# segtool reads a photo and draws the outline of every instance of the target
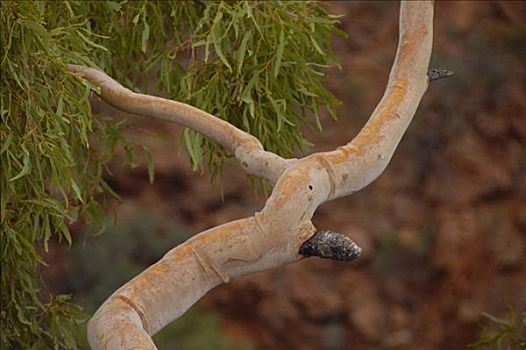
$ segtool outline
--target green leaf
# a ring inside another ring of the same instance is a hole
[[[230,72],[232,72],[232,68],[229,63],[224,54],[222,50],[221,43],[214,41],[214,46],[216,53],[225,66],[229,69]]]
[[[76,182],[72,179],[71,184],[72,188],[74,191],[75,195],[80,202],[84,202],[82,198],[80,189]]]
[[[147,22],[145,20],[144,25],[144,27],[142,32],[141,41],[141,48],[143,53],[146,53],[147,45],[148,40],[150,35],[150,28]]]
[[[57,105],[57,107],[56,114],[58,118],[62,118],[64,107],[63,98],[61,94],[59,97],[59,99]]]
[[[108,51],[109,50],[105,47],[101,45],[96,43],[81,32],[84,30],[76,30],[76,35],[80,36],[86,44],[88,44],[93,47],[96,48],[100,49],[104,51]]]
[[[155,177],[154,163],[151,151],[147,146],[142,145],[142,148],[145,153],[147,159],[147,163],[148,179],[150,184],[153,184]]]
[[[495,323],[499,324],[499,325],[507,327],[511,327],[512,325],[508,320],[499,318],[488,313],[483,312],[482,315]]]
[[[8,182],[12,182],[17,180],[30,173],[31,169],[30,157],[29,153],[22,144],[23,158],[23,165],[21,171],[15,176],[9,179]]]
[[[133,24],[137,25],[141,15],[142,15],[142,12],[138,12],[134,17],[132,21]]]
[[[315,36],[311,36],[310,38],[313,45],[316,50],[320,55],[325,56],[325,54],[324,52],[319,45],[314,37]]]
[[[108,7],[109,7],[114,11],[120,11],[122,6],[116,1],[107,1],[106,3]]]
[[[247,45],[248,41],[252,38],[252,30],[248,30],[244,35],[239,48],[237,52],[237,58],[238,62],[237,69],[238,74],[242,72],[241,71],[244,61]]]
[[[276,53],[276,60],[275,60],[273,72],[274,78],[277,78],[281,67],[281,63],[284,49],[285,45],[284,32],[282,29],[280,32],[279,41]]]

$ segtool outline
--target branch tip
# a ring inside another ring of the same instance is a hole
[[[329,259],[342,261],[351,262],[361,256],[362,250],[356,243],[349,238],[341,234],[331,231],[321,231],[315,233],[312,237],[303,243],[299,250],[299,254],[306,256],[304,257],[316,256]]]
[[[454,75],[453,71],[441,68],[433,68],[428,70],[427,75],[429,79],[429,82],[443,78],[445,78],[450,77]]]

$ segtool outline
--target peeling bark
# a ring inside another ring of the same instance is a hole
[[[234,277],[273,268],[312,255],[347,260],[353,260],[362,251],[351,240],[335,234],[318,233],[310,220],[319,205],[326,201],[352,193],[365,187],[380,175],[387,165],[410,122],[429,83],[427,72],[432,46],[433,1],[409,1],[401,3],[399,43],[396,56],[384,95],[363,129],[351,142],[332,151],[313,154],[301,159],[287,160],[264,150],[256,138],[209,114],[189,105],[152,96],[138,94],[126,89],[102,72],[82,66],[69,66],[74,71],[101,88],[101,98],[115,107],[128,112],[173,121],[203,134],[232,151],[247,173],[269,179],[275,186],[263,209],[249,218],[233,221],[200,233],[167,253],[161,260],[124,285],[105,301],[90,321],[88,327],[88,338],[93,349],[156,349],[150,337],[183,313],[212,288]]]

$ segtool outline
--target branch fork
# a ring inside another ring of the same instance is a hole
[[[428,70],[432,46],[433,20],[433,1],[403,1],[400,10],[400,30],[398,48],[385,93],[364,128],[352,141],[332,151],[316,153],[301,159],[288,160],[265,150],[255,137],[208,113],[183,103],[130,91],[101,71],[83,66],[70,65],[70,70],[99,87],[102,99],[120,110],[149,117],[168,120],[192,129],[215,141],[233,153],[243,169],[249,174],[262,177],[275,185],[263,209],[250,217],[223,224],[198,234],[170,251],[159,261],[120,288],[104,302],[90,321],[88,327],[88,338],[93,349],[156,349],[151,336],[182,314],[211,289],[235,277],[276,267],[311,256],[316,256],[350,262],[360,256],[362,249],[346,236],[329,231],[319,231],[313,226],[311,219],[318,206],[324,202],[358,191],[372,182],[383,172],[414,115],[429,82],[452,75],[448,70]]]

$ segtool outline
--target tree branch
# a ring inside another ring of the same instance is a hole
[[[396,56],[385,93],[365,127],[352,142],[333,151],[315,154],[286,164],[284,160],[263,151],[255,139],[225,122],[188,105],[155,97],[136,94],[124,88],[102,73],[84,67],[72,66],[72,70],[80,72],[88,79],[102,88],[102,98],[118,108],[138,114],[172,120],[202,133],[235,152],[247,154],[254,166],[261,166],[267,156],[271,170],[261,169],[252,173],[278,180],[263,209],[248,218],[230,222],[201,233],[167,253],[162,259],[119,289],[102,305],[89,322],[88,335],[91,346],[95,349],[156,349],[150,337],[171,321],[179,317],[208,291],[219,284],[228,282],[230,278],[276,267],[313,255],[350,261],[362,252],[350,239],[334,233],[318,233],[310,220],[321,203],[363,188],[377,177],[387,165],[413,116],[428,85],[427,69],[431,52],[433,5],[431,1],[402,1],[400,16],[400,37]],[[251,155],[254,149],[262,154],[260,158]]]
[[[218,143],[233,153],[247,173],[265,178],[274,184],[287,165],[287,161],[275,154],[264,150],[258,139],[227,122],[199,109],[184,103],[153,96],[136,93],[126,88],[103,72],[92,68],[78,65],[68,65],[71,71],[80,75],[101,89],[101,98],[107,103],[116,108],[126,112],[148,117],[152,117],[171,121],[196,131]]]
[[[310,156],[323,158],[334,184],[334,190],[330,197],[332,199],[350,194],[363,188],[372,182],[383,172],[414,115],[422,97],[428,86],[427,71],[431,54],[433,30],[433,6],[431,1],[405,1],[401,3],[400,15],[399,41],[396,55],[384,95],[375,109],[365,126],[351,142],[333,151]]]

